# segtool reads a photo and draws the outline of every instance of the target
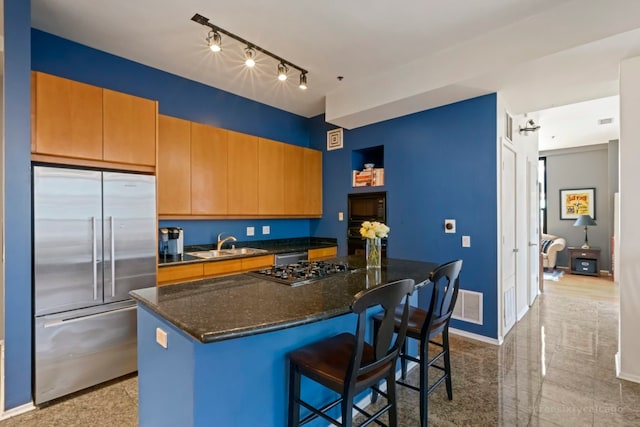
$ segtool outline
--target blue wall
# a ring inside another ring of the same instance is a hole
[[[391,229],[388,245],[388,257],[440,262],[461,258],[464,262],[461,278],[461,288],[484,293],[484,325],[477,325],[453,320],[451,326],[495,338],[497,337],[497,239],[496,94],[491,94],[344,132],[344,149],[325,152],[323,175],[324,218],[311,224],[314,235],[338,236],[342,245],[339,254],[345,254],[346,222],[338,222],[338,211],[347,211],[347,194],[351,192],[376,191],[387,191],[388,223]],[[384,144],[385,186],[367,189],[351,187],[352,151]],[[320,149],[326,145],[326,131],[333,127],[324,122],[324,116],[312,118],[311,147]],[[444,221],[447,217],[457,219],[457,233],[444,234]],[[471,235],[471,248],[461,248],[461,235]]]
[[[9,409],[31,402],[31,231],[30,124],[30,2],[22,0],[4,0],[4,107],[5,157],[4,161],[5,193],[5,308],[5,408]]]

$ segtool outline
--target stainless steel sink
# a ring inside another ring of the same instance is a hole
[[[230,257],[241,255],[252,255],[256,254],[267,253],[267,251],[262,249],[252,248],[236,248],[232,249],[214,250],[205,251],[189,252],[186,254],[193,256],[205,259],[219,258]]]

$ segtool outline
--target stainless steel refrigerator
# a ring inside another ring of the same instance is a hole
[[[34,401],[38,404],[137,370],[136,308],[128,293],[134,289],[156,286],[156,192],[155,177],[146,175],[42,166],[33,166],[33,183],[34,337],[34,364],[35,368]]]

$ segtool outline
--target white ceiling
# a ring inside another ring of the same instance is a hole
[[[400,3],[378,0],[294,0],[178,0],[32,0],[32,27],[306,117],[325,113],[328,121],[348,129],[488,93],[501,92],[514,115],[538,110],[616,95],[619,60],[640,54],[640,0],[406,0]],[[262,56],[252,71],[242,65],[242,47],[223,35],[223,51],[217,55],[210,52],[204,42],[208,29],[189,20],[197,12],[218,25],[308,70],[309,89],[301,92],[297,87],[298,74],[292,71],[284,84],[275,79],[276,62]]]

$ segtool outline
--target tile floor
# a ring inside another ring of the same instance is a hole
[[[556,292],[550,287],[537,300],[531,309],[506,337],[501,347],[455,336],[451,337],[454,399],[448,402],[443,385],[430,398],[429,425],[438,426],[640,426],[640,384],[619,380],[615,376],[614,354],[617,350],[617,316],[618,306],[616,298],[587,298],[579,294]],[[11,426],[137,426],[137,381],[135,375],[74,396],[43,408],[0,422],[0,427]],[[400,425],[404,427],[418,426],[417,393],[400,386]],[[609,286],[616,286],[605,279],[599,279]],[[410,378],[416,381],[415,369]]]

